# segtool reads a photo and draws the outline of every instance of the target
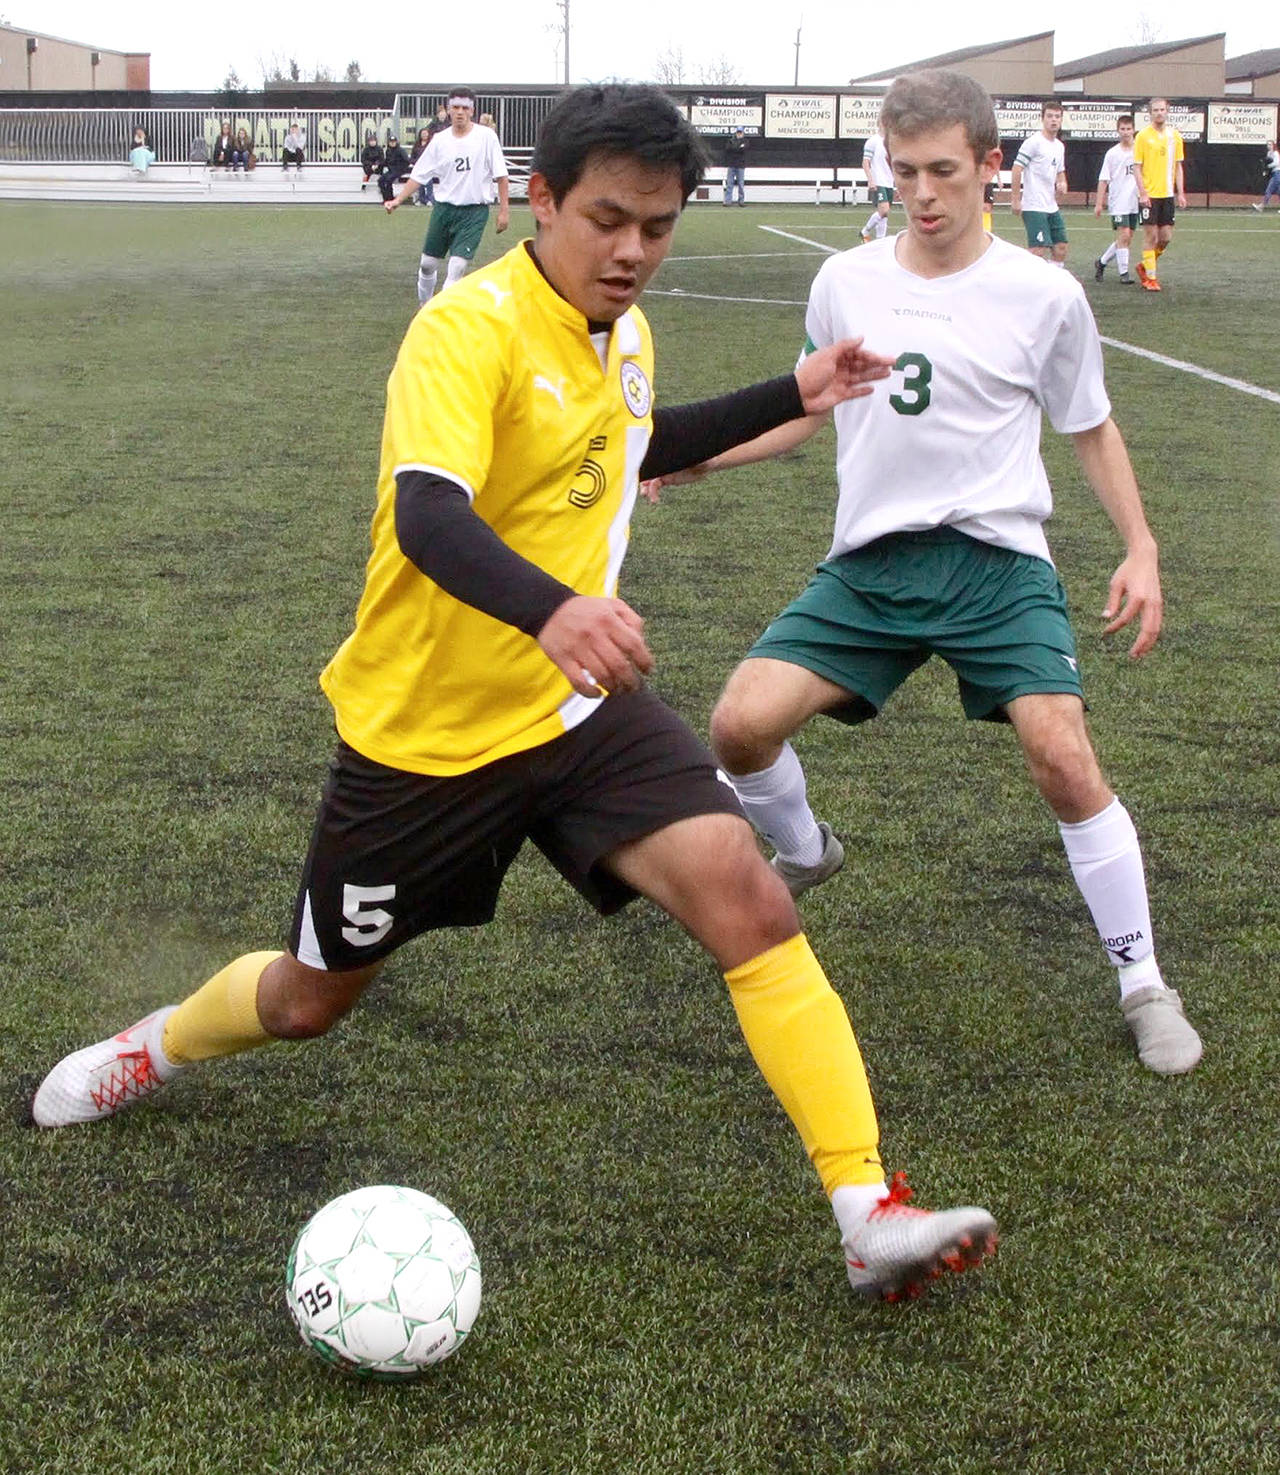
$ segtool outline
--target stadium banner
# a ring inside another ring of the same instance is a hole
[[[865,140],[878,131],[879,116],[883,105],[883,93],[840,95],[839,134],[841,138]]]
[[[1121,114],[1133,112],[1133,104],[1127,101],[1065,101],[1062,128],[1062,135],[1066,138],[1087,140],[1096,139],[1114,142],[1117,136],[1116,120]]]
[[[688,107],[689,121],[699,134],[726,135],[738,129],[751,136],[759,136],[763,133],[765,100],[763,94],[732,96],[695,96],[690,99]]]
[[[766,94],[766,137],[796,139],[803,138],[833,140],[836,136],[837,96],[833,94]]]
[[[1178,130],[1185,141],[1200,141],[1205,137],[1205,108],[1169,103],[1166,124]],[[1146,108],[1135,110],[1135,127],[1139,131],[1150,124],[1150,115]]]
[[[995,98],[993,101],[1000,138],[1023,138],[1041,129],[1041,100]]]
[[[1208,142],[1212,144],[1255,144],[1265,146],[1277,139],[1277,105],[1261,103],[1208,104]]]

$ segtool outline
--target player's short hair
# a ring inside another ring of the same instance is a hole
[[[451,104],[454,98],[466,98],[470,100],[473,110],[478,106],[478,100],[475,91],[466,85],[448,88],[446,96],[446,106]]]
[[[545,177],[557,207],[580,178],[592,158],[633,158],[653,168],[675,167],[680,176],[682,196],[686,201],[701,181],[709,161],[699,136],[668,96],[656,88],[635,83],[579,86],[564,93],[543,120],[535,144],[530,170]]]
[[[1163,102],[1167,109],[1169,102],[1168,97],[1161,95],[1153,95],[1149,100],[1149,107],[1153,107],[1158,102]]]
[[[991,151],[1000,147],[999,131],[991,98],[979,83],[964,74],[944,69],[929,69],[898,76],[885,94],[880,117],[880,129],[887,139],[891,133],[907,139],[956,124],[962,125],[975,158],[980,161]]]
[[[1056,99],[1047,99],[1042,104],[1042,118],[1049,111],[1064,112],[1064,104]]]
[[[1133,114],[1129,113],[1123,113],[1117,117],[1117,126],[1123,124],[1127,124],[1131,126],[1135,126],[1135,119]]]

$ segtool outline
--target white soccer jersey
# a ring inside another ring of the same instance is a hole
[[[1053,213],[1059,211],[1060,205],[1056,192],[1056,182],[1058,174],[1065,171],[1065,147],[1061,139],[1049,140],[1041,131],[1027,137],[1019,147],[1014,163],[1023,168],[1021,208],[1026,211]]]
[[[960,273],[923,279],[896,263],[897,238],[891,237],[829,258],[812,284],[806,320],[808,346],[823,347],[849,336],[863,336],[870,351],[898,355],[894,371],[868,395],[836,407],[838,502],[831,557],[852,550],[890,533],[950,526],[977,539],[1051,560],[1042,525],[1052,511],[1052,495],[1040,455],[1042,410],[1061,434],[1090,430],[1110,416],[1097,328],[1078,280],[996,237],[978,261]]]
[[[895,185],[886,143],[880,134],[872,134],[866,141],[864,145],[862,164],[869,186],[891,188]]]
[[[1133,148],[1118,143],[1109,149],[1104,157],[1099,176],[1099,183],[1106,182],[1108,186],[1107,211],[1114,216],[1139,212],[1139,198],[1137,182],[1131,168],[1134,158]]]
[[[436,177],[435,197],[437,201],[454,205],[489,204],[494,180],[507,177],[508,169],[496,132],[486,126],[474,125],[464,137],[457,137],[450,128],[436,134],[412,168],[411,177],[421,185]]]

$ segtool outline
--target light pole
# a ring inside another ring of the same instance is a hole
[[[800,56],[801,36],[802,25],[797,27],[796,37],[794,45],[795,49],[794,85],[798,86],[799,60]]]
[[[563,37],[564,72],[564,86],[568,86],[570,82],[570,0],[558,0],[558,8],[562,11],[563,17],[562,33]]]

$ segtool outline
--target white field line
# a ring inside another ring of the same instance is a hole
[[[696,255],[674,255],[664,258],[664,262],[680,262],[788,257],[803,257],[811,254],[810,252],[786,251],[760,252],[744,252]]]
[[[656,296],[678,297],[726,303],[733,303],[803,307],[807,305],[805,300],[768,299],[751,297],[738,297],[696,292],[679,289],[661,289],[645,288],[645,297]]]
[[[1280,393],[1233,377],[1223,375],[1187,361],[1174,358],[1119,340],[1100,335],[1101,342],[1109,347],[1235,390],[1280,405]],[[828,254],[837,254],[836,248],[768,226],[759,226],[761,230],[780,235],[823,250]]]

